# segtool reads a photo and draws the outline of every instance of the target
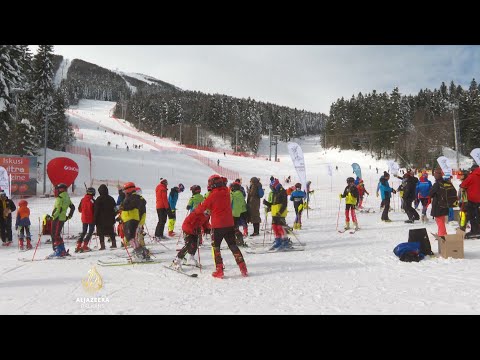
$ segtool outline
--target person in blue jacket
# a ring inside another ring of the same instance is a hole
[[[432,189],[432,184],[430,180],[429,181],[427,172],[423,173],[418,182],[416,188],[416,198],[422,205],[422,211],[421,220],[423,224],[428,221],[427,214],[426,216],[427,209],[431,201],[429,194],[431,187]]]
[[[378,187],[381,195],[382,201],[383,205],[384,203],[384,208],[382,213],[381,220],[385,222],[391,222],[391,221],[388,216],[389,212],[390,204],[391,193],[396,193],[396,191],[390,187],[388,182],[390,178],[390,175],[385,171],[384,170],[384,175],[380,178],[380,182]]]
[[[291,193],[290,197],[290,201],[293,201],[296,216],[293,228],[296,229],[301,229],[302,224],[302,220],[301,219],[303,210],[304,202],[305,197],[306,199],[306,195],[305,191],[301,190],[301,184],[296,182],[295,186],[295,190]]]
[[[179,184],[178,186],[171,188],[170,195],[169,193],[168,200],[169,206],[171,210],[168,214],[169,221],[168,222],[168,236],[172,237],[176,235],[173,230],[176,222],[176,206],[178,199],[178,194],[184,191],[184,186],[183,184]]]

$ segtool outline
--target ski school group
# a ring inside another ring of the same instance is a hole
[[[240,247],[249,247],[244,237],[248,236],[248,222],[253,224],[253,232],[249,235],[251,239],[260,235],[260,207],[262,203],[265,207],[265,219],[270,212],[272,219],[271,231],[274,235],[274,240],[265,251],[272,252],[301,250],[294,247],[288,235],[293,233],[293,229],[301,229],[303,210],[307,208],[310,195],[314,193],[310,188],[311,182],[307,181],[307,188],[304,192],[300,183],[285,189],[277,178],[270,177],[270,192],[266,198],[261,201],[265,194],[259,178],[253,176],[245,190],[239,178],[229,184],[227,178],[216,174],[209,177],[207,191],[203,196],[199,185],[190,186],[191,195],[186,208],[188,213],[182,224],[182,232],[184,244],[169,267],[177,272],[183,272],[182,265],[201,266],[195,256],[204,236],[210,235],[215,266],[214,277],[224,278],[224,267],[220,247],[224,238],[233,255],[242,275],[248,276],[246,264]],[[108,192],[108,188],[104,183],[98,187],[99,196],[95,198],[96,190],[89,186],[77,209],[81,213],[82,231],[76,242],[75,253],[83,253],[92,251],[89,245],[95,230],[100,242],[100,251],[105,250],[105,237],[109,238],[111,250],[117,248],[116,235],[120,236],[122,245],[127,252],[130,263],[150,262],[152,253],[145,245],[147,202],[142,196],[141,189],[131,181],[118,188],[118,197],[116,201]],[[55,201],[52,213],[45,216],[43,234],[50,233],[53,252],[47,259],[58,259],[71,256],[65,245],[62,233],[65,222],[72,218],[76,209],[69,196],[67,184],[61,183],[55,186]],[[155,190],[158,221],[152,240],[158,243],[175,235],[176,207],[179,194],[185,190],[183,183],[171,188],[168,195],[168,179],[161,178]],[[20,251],[32,249],[28,202],[24,199],[19,201],[15,226],[17,231]],[[0,225],[3,245],[8,246],[12,243],[12,214],[16,209],[14,202],[2,191],[0,195],[0,210],[3,215]],[[287,225],[286,220],[288,200],[293,202],[296,216],[293,228]],[[164,233],[168,218],[168,238]],[[129,248],[133,249],[130,255]]]
[[[424,223],[428,222],[427,209],[431,203],[431,216],[436,220],[439,237],[447,235],[446,226],[447,217],[450,222],[454,220],[453,211],[455,207],[459,207],[459,229],[466,231],[468,221],[472,230],[466,234],[466,239],[480,236],[479,210],[480,204],[480,167],[475,164],[468,170],[461,170],[460,177],[461,183],[457,192],[452,182],[452,176],[448,171],[444,173],[440,167],[434,168],[433,175],[435,179],[434,184],[429,180],[427,170],[422,170],[420,179],[415,176],[414,170],[409,169],[401,176],[396,175],[403,183],[395,190],[389,185],[390,175],[386,170],[379,180],[376,192],[377,197],[381,196],[380,210],[382,210],[381,220],[387,223],[391,222],[389,217],[391,194],[398,191],[402,202],[402,211],[406,213],[408,219],[404,222],[412,224],[416,221],[420,220]],[[364,193],[369,194],[365,189],[363,181],[357,175],[357,180],[352,177],[347,178],[347,185],[343,193],[339,195],[340,201],[345,197],[345,226],[343,232],[350,229],[350,215],[354,226],[352,233],[359,229],[355,209],[363,209],[362,204]],[[416,210],[421,203],[422,213],[421,218]],[[369,212],[370,208],[364,211]]]
[[[217,174],[209,176],[207,190],[203,196],[200,185],[191,185],[191,195],[186,208],[188,212],[181,226],[184,244],[168,268],[183,273],[182,265],[201,266],[195,256],[204,236],[210,235],[215,268],[212,277],[224,278],[224,267],[220,247],[224,238],[243,276],[248,276],[247,266],[240,247],[249,247],[245,239],[248,234],[248,223],[253,223],[253,231],[250,235],[251,239],[260,235],[260,205],[265,205],[265,225],[268,212],[272,217],[271,229],[275,240],[269,245],[268,252],[304,250],[294,247],[288,235],[301,228],[303,210],[309,208],[309,197],[314,193],[309,180],[304,191],[300,182],[285,189],[277,178],[270,177],[270,192],[266,198],[259,178],[253,176],[245,191],[240,178],[229,184],[227,178]],[[440,237],[446,236],[446,217],[452,217],[453,208],[459,206],[459,228],[465,232],[470,221],[470,229],[465,238],[480,237],[479,209],[480,205],[480,168],[474,164],[469,170],[462,171],[460,175],[461,183],[457,192],[451,181],[452,175],[437,167],[433,172],[435,184],[428,180],[428,173],[423,170],[419,180],[410,168],[401,176],[395,176],[403,181],[396,190],[389,185],[390,175],[386,170],[379,180],[376,192],[377,197],[381,196],[381,220],[387,223],[391,221],[389,217],[391,193],[399,192],[402,200],[402,209],[409,218],[404,222],[409,223],[420,220],[424,223],[428,221],[427,209],[431,204],[431,216],[435,219]],[[105,250],[105,237],[109,238],[112,250],[117,247],[115,238],[118,233],[129,258],[129,263],[150,262],[152,253],[145,245],[147,204],[140,189],[131,181],[118,188],[118,200],[109,195],[107,186],[103,184],[98,187],[99,196],[95,198],[96,190],[91,187],[86,189],[86,193],[79,203],[78,210],[81,214],[82,231],[76,243],[75,253],[91,252],[89,244],[95,229],[100,242],[100,250]],[[12,212],[17,211],[15,224],[20,250],[32,249],[28,203],[24,198],[18,202],[18,211],[13,201],[0,190],[0,233],[4,247],[12,244]],[[175,236],[176,208],[178,197],[185,189],[183,183],[171,188],[168,195],[168,179],[161,178],[155,190],[158,221],[152,240],[157,243]],[[65,247],[62,231],[65,222],[71,219],[76,209],[67,192],[67,185],[62,183],[55,186],[55,204],[50,218],[53,253],[47,258],[63,258],[71,255]],[[339,194],[340,201],[337,222],[337,231],[341,202],[345,198],[345,226],[343,232],[355,233],[359,228],[355,210],[370,212],[363,205],[364,194],[369,195],[359,172],[354,168],[357,178],[349,177],[343,193]],[[286,222],[288,200],[292,201],[295,209],[295,220],[292,229]],[[416,209],[421,203],[422,207],[421,218]],[[168,218],[168,238],[164,233]],[[130,255],[128,248],[134,249]],[[353,228],[349,225],[351,217]]]

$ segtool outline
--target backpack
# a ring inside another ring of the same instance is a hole
[[[438,206],[441,208],[451,208],[455,207],[458,203],[457,191],[453,185],[449,182],[440,182],[439,184],[438,199]]]
[[[264,196],[264,190],[260,185],[257,190],[258,197],[261,198]]]
[[[420,242],[407,242],[399,244],[394,248],[393,252],[401,261],[406,262],[418,262],[422,260],[425,256],[420,250],[421,246]]]

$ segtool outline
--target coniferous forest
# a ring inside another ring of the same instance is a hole
[[[443,82],[438,89],[431,90],[427,89],[421,90],[417,95],[402,95],[397,87],[390,93],[378,93],[374,90],[368,94],[360,93],[348,100],[341,98],[331,105],[330,115],[327,121],[324,142],[329,147],[338,147],[342,149],[362,149],[369,152],[377,158],[395,158],[403,166],[425,167],[428,163],[431,167],[438,156],[442,155],[442,145],[455,149],[454,127],[456,127],[459,152],[468,155],[473,148],[480,146],[480,102],[479,87],[474,78],[466,90],[452,81],[448,87]]]
[[[55,89],[54,84],[54,58],[52,45],[40,45],[36,54],[32,55],[27,45],[0,45],[0,153],[20,155],[33,155],[39,149],[44,147],[45,127],[47,123],[48,138],[47,147],[56,150],[61,150],[74,139],[73,132],[66,118],[65,110],[68,106],[67,95],[62,88]]]
[[[480,144],[480,87],[473,78],[467,90],[452,81],[448,86],[443,82],[437,90],[423,89],[416,95],[403,95],[397,87],[392,92],[359,94],[347,100],[343,97],[332,104],[328,115],[257,101],[250,98],[242,99],[220,94],[208,94],[197,91],[183,90],[160,80],[145,76],[146,81],[78,59],[72,60],[64,80],[55,86],[54,77],[63,60],[63,56],[53,55],[53,45],[40,45],[36,54],[32,54],[27,45],[0,45],[0,153],[26,155],[35,153],[44,146],[45,119],[48,119],[48,148],[61,150],[75,139],[64,110],[71,104],[77,104],[80,99],[92,99],[118,102],[113,114],[129,121],[140,130],[178,140],[186,145],[213,146],[208,135],[216,135],[230,141],[234,150],[238,143],[238,151],[256,153],[262,135],[278,134],[280,142],[307,135],[318,135],[324,146],[368,151],[376,159],[394,158],[403,166],[423,167],[434,164],[434,159],[441,155],[443,146],[455,148],[454,125],[455,121],[460,152],[465,155]]]

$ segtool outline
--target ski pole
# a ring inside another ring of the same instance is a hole
[[[199,264],[200,274],[202,271],[202,267],[200,259],[200,246],[199,248],[200,237],[202,233],[199,235],[197,235],[197,248]]]
[[[338,211],[337,220],[336,229],[338,232],[338,227],[340,212],[340,210],[342,198],[340,198]]]
[[[35,249],[32,259],[32,261],[34,261],[35,255],[38,247],[41,241],[41,236],[39,233],[39,236]]]
[[[268,213],[266,209],[265,210],[265,218],[264,227],[264,231],[263,246],[265,245],[265,241],[267,228],[268,218]]]

